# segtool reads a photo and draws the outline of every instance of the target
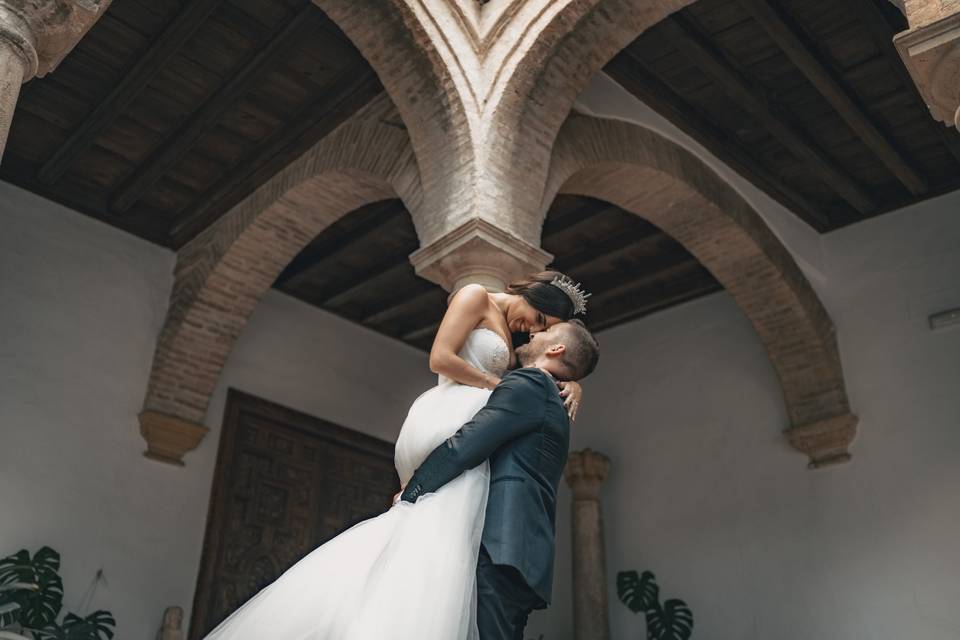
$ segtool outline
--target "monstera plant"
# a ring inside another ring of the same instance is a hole
[[[63,598],[63,583],[59,574],[60,554],[48,547],[43,547],[31,557],[26,549],[0,560],[0,640],[108,640],[114,637],[115,620],[108,611],[96,611],[84,617],[68,612],[58,624]]]
[[[694,624],[692,612],[683,600],[670,599],[661,604],[659,600],[659,588],[654,574],[648,570],[639,575],[634,571],[618,572],[617,581],[618,598],[634,613],[644,613],[646,622],[648,640],[688,640],[691,636]]]

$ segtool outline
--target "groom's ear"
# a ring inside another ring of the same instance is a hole
[[[566,349],[565,345],[562,343],[556,343],[547,348],[546,355],[549,357],[560,357],[565,353]]]

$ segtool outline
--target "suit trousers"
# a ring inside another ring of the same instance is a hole
[[[542,599],[533,592],[517,569],[511,566],[494,564],[482,544],[479,551],[477,574],[477,618],[480,640],[523,640],[524,631],[530,611],[544,606]]]

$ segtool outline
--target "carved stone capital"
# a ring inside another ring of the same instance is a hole
[[[949,126],[957,124],[957,116],[960,105],[960,2],[955,13],[910,29],[895,36],[894,43],[931,113],[935,119]]]
[[[143,455],[148,458],[162,462],[179,466],[185,466],[182,458],[185,453],[196,448],[209,430],[208,428],[182,419],[177,417],[155,411],[145,410],[139,416],[141,433],[147,442],[147,449]]]
[[[600,497],[600,490],[609,473],[611,462],[607,456],[587,448],[581,451],[570,453],[565,469],[564,476],[574,495],[574,500],[593,500],[598,501]]]
[[[438,284],[453,293],[466,284],[478,283],[493,291],[504,291],[508,283],[520,277],[543,270],[552,259],[550,254],[521,240],[484,220],[478,218],[469,221],[427,246],[411,254],[410,258],[418,275]]]
[[[0,0],[0,37],[12,43],[26,62],[26,69],[23,80],[25,82],[35,76],[42,76],[54,70],[108,7],[112,0]]]
[[[829,465],[848,462],[852,457],[848,450],[857,433],[858,416],[850,414],[845,414],[805,425],[790,428],[785,432],[791,445],[796,449],[806,454],[810,460],[807,468],[814,469]]]
[[[22,11],[3,0],[0,0],[0,40],[8,44],[24,64],[22,81],[25,81],[35,75],[38,69],[38,61],[37,46],[33,31],[27,17]]]

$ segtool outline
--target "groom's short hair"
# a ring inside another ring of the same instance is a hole
[[[587,376],[594,371],[599,359],[599,346],[597,341],[581,320],[572,319],[558,325],[565,334],[564,346],[565,350],[560,360],[564,373],[563,378],[567,380],[579,380]]]

